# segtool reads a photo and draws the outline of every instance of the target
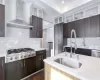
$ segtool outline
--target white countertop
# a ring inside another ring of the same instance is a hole
[[[46,48],[36,48],[35,51],[46,50]]]
[[[65,66],[55,62],[53,61],[58,58],[65,57],[65,55],[66,54],[62,53],[56,56],[45,59],[44,62],[58,69],[63,71],[64,72],[74,76],[77,78],[81,79],[82,80],[100,80],[100,58],[91,57],[82,55],[80,55],[80,60],[79,60],[82,64],[82,66],[78,69],[73,69]]]

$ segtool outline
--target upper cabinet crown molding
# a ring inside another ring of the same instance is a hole
[[[89,17],[94,16],[100,14],[100,0],[94,0],[92,1],[91,1],[83,5],[81,5],[81,6],[66,12],[67,13],[62,14],[64,20],[62,21],[65,23],[66,23],[78,20]],[[55,18],[55,23],[54,21],[55,24],[60,23],[62,22],[58,22],[60,21],[56,19],[60,17],[59,16]]]
[[[0,0],[0,4],[6,5],[5,4],[5,0]]]
[[[62,14],[61,16],[55,18],[54,21],[55,24],[62,23],[64,22],[64,18]]]
[[[92,7],[86,10],[85,12],[85,16],[88,17],[93,16],[99,14],[99,6],[95,6],[93,7]]]
[[[38,17],[43,18],[43,9],[42,9],[37,6],[33,4],[32,4],[30,8],[31,9],[30,12],[31,10],[31,15],[37,16]]]

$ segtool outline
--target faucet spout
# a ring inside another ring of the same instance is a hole
[[[71,51],[70,57],[72,57],[73,53],[72,47],[72,43],[74,43],[74,53],[75,55],[75,50],[77,50],[76,37],[76,32],[73,28],[71,31],[71,39],[70,39]],[[75,42],[72,42],[72,39],[74,33]]]

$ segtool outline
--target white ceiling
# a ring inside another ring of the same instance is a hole
[[[62,4],[62,2],[63,0],[40,0],[45,3],[60,13],[63,13],[69,10],[81,5],[86,3],[90,1],[93,1],[91,0],[64,0],[64,2],[66,3]]]

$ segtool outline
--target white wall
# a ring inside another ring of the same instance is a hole
[[[51,23],[46,21],[43,21],[43,47],[47,49],[47,56],[51,57],[50,56],[49,51],[49,47],[48,42],[53,42],[53,49],[51,53],[52,56],[54,53],[54,24]]]
[[[43,27],[45,40],[47,42],[53,42],[54,38],[54,24],[46,21],[43,21]]]
[[[20,28],[12,27],[7,27],[7,35],[5,36],[9,37],[18,38],[23,38],[21,39],[25,38],[29,38],[30,32],[29,31],[31,30],[27,29]]]

